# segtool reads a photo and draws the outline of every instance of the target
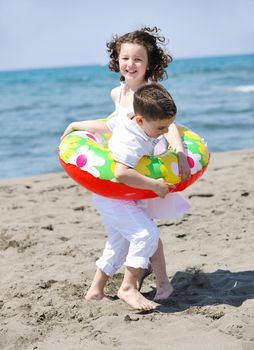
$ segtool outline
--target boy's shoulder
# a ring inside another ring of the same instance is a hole
[[[142,130],[134,121],[129,118],[125,116],[119,116],[115,118],[117,118],[117,122],[113,131],[113,134],[118,136],[116,137],[123,142],[138,144],[146,142],[149,139]]]
[[[130,159],[132,159],[132,167],[134,167],[138,159],[145,155],[152,155],[155,146],[153,143],[151,138],[147,137],[137,125],[126,117],[121,123],[118,119],[117,126],[113,130],[111,139],[109,141],[110,148],[114,155],[118,154],[119,156],[121,153],[121,157],[124,155],[128,155],[129,163],[130,165],[131,163]]]

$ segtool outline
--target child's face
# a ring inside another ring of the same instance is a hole
[[[119,55],[119,67],[121,75],[127,80],[134,80],[139,79],[143,81],[145,75],[148,68],[148,57],[147,52],[145,47],[141,45],[128,43],[123,43],[121,47]]]
[[[174,122],[175,118],[176,117],[169,117],[168,119],[148,121],[141,116],[137,115],[134,119],[137,124],[142,128],[147,135],[148,136],[152,138],[157,138],[162,135],[168,132],[168,129],[170,125]]]

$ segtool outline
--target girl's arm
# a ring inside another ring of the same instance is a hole
[[[70,123],[66,129],[61,137],[61,140],[68,134],[73,131],[77,130],[81,130],[90,132],[94,133],[95,132],[110,132],[110,131],[105,122],[106,121],[96,120],[86,120],[88,121],[74,122]]]
[[[108,120],[115,116],[117,113],[115,110],[114,112],[113,112],[105,118],[107,119]]]
[[[104,132],[106,133],[111,131],[107,126],[105,121],[97,120],[87,120],[89,121],[75,122],[70,123],[66,129],[61,137],[61,140],[68,134],[73,131],[77,130],[81,130],[91,132]],[[117,87],[112,89],[111,93],[111,97],[114,103],[115,103],[117,96],[119,87]],[[116,112],[115,111],[112,113],[106,118],[107,120],[115,116]]]
[[[119,87],[115,87],[117,88],[113,88],[111,91],[111,97],[114,104],[116,103],[117,97],[119,94]],[[107,117],[106,119],[108,120],[116,115],[118,113],[115,111],[113,112],[108,116]]]
[[[175,187],[172,185],[167,184],[162,178],[157,179],[153,179],[145,176],[139,173],[134,169],[130,168],[122,163],[116,162],[115,170],[114,172],[116,179],[125,184],[132,187],[141,189],[150,190],[151,190],[156,193],[159,197],[164,198],[168,192],[169,187]]]
[[[175,149],[178,156],[178,158],[179,174],[182,180],[183,181],[187,180],[190,176],[191,175],[190,168],[188,163],[187,158],[184,152],[184,149],[180,134],[175,124],[176,123],[172,123],[168,129],[168,133],[164,135],[172,148]]]

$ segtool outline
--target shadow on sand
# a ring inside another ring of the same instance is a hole
[[[177,272],[172,279],[172,284],[175,290],[168,300],[157,303],[160,304],[157,310],[160,312],[180,312],[195,307],[201,307],[213,305],[227,304],[237,307],[241,305],[245,300],[254,298],[254,271],[231,272],[226,270],[220,270],[210,273],[205,273],[201,271],[193,269],[185,272]],[[153,298],[155,291],[154,288],[147,293],[142,293],[149,299]]]

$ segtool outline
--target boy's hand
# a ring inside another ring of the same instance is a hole
[[[159,179],[154,180],[154,185],[152,190],[160,197],[163,198],[167,195],[169,187],[170,188],[175,188],[175,186],[167,183],[161,178]]]
[[[186,155],[182,152],[178,152],[178,160],[179,176],[180,176],[182,181],[185,181],[190,177],[191,173],[190,167],[188,163]]]

